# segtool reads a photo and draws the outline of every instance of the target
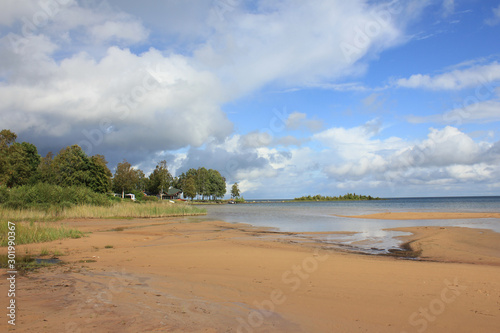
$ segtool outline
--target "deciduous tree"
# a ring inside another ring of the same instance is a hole
[[[37,168],[40,162],[40,156],[38,153],[36,146],[30,143],[24,142],[22,144],[14,143],[8,148],[7,157],[8,169],[6,183],[10,187],[24,185],[35,182]]]
[[[113,188],[115,192],[122,192],[122,198],[126,197],[125,196],[125,192],[131,191],[136,188],[139,179],[137,170],[133,168],[131,164],[124,159],[124,162],[118,163],[113,179]]]
[[[232,198],[236,198],[240,196],[240,192],[239,190],[238,183],[236,182],[232,185],[231,192],[231,196]]]
[[[42,158],[38,167],[37,173],[38,177],[38,181],[43,183],[56,184],[56,176],[54,167],[53,162],[54,156],[52,152],[48,152],[46,156]]]
[[[61,150],[57,156],[54,159],[52,163],[55,171],[55,176],[56,184],[62,186],[84,186],[89,187],[91,180],[91,164],[90,160],[80,146],[76,145],[72,145]]]
[[[218,170],[210,169],[209,168],[208,173],[207,194],[213,198],[211,199],[215,199],[220,198],[224,196],[226,192],[226,182],[224,177],[222,177]]]
[[[102,193],[106,193],[111,190],[112,180],[112,174],[107,165],[108,163],[103,155],[95,155],[90,158],[90,180],[89,187],[95,192]]]
[[[182,188],[184,196],[193,200],[193,199],[196,195],[196,190],[195,177],[191,175],[185,179],[183,189]]]
[[[8,158],[8,151],[10,146],[16,141],[17,135],[13,132],[7,129],[3,129],[0,133],[0,184],[6,184],[9,178],[10,168]]]
[[[164,159],[163,161],[159,161],[154,171],[150,174],[149,179],[149,189],[148,189],[151,193],[155,193],[160,195],[161,200],[164,192],[168,190],[172,183],[173,179],[169,171],[168,170],[167,163]]]

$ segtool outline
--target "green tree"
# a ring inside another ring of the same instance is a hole
[[[52,152],[48,152],[46,156],[42,158],[37,170],[38,180],[39,182],[51,184],[56,184],[56,175],[53,163],[54,156]]]
[[[142,192],[146,191],[149,185],[149,180],[145,175],[143,171],[139,169],[137,169],[136,172],[137,177],[136,190]]]
[[[224,196],[226,192],[226,185],[225,178],[220,175],[219,171],[213,169],[209,169],[208,172],[208,181],[206,187],[206,194],[210,196],[215,200],[216,199]]]
[[[10,165],[8,160],[9,150],[10,146],[14,143],[18,136],[13,132],[7,129],[3,129],[0,133],[0,184],[6,184],[10,177]]]
[[[108,163],[103,155],[95,155],[90,158],[90,180],[89,187],[95,192],[102,193],[106,193],[111,190],[112,182],[112,174],[107,165]]]
[[[207,168],[201,167],[196,171],[196,188],[197,194],[198,194],[202,196],[202,200],[204,200],[206,195],[208,195],[209,176]]]
[[[16,141],[17,137],[17,134],[7,129],[2,129],[4,130],[0,131],[0,149],[2,149],[6,148]]]
[[[160,199],[164,198],[163,197],[163,193],[168,190],[172,183],[173,179],[169,171],[168,170],[167,163],[164,159],[163,161],[159,161],[154,171],[150,174],[149,179],[149,186],[148,190],[152,193],[156,193],[160,195]]]
[[[56,184],[64,187],[69,186],[84,186],[89,187],[91,180],[91,164],[90,160],[80,146],[76,145],[72,145],[61,150],[52,162],[54,167]]]
[[[231,192],[231,196],[232,198],[236,198],[240,196],[240,192],[239,190],[238,183],[236,182],[232,185]]]
[[[37,168],[40,163],[40,156],[38,153],[36,146],[30,143],[25,142],[21,143],[14,143],[8,148],[7,155],[7,174],[5,178],[6,185],[9,187],[24,185],[29,183],[33,183],[36,176]]]
[[[124,159],[124,161],[118,164],[114,175],[112,185],[113,183],[113,190],[116,192],[122,192],[122,198],[126,197],[125,196],[125,192],[131,191],[135,189],[139,180],[138,171],[132,167],[132,165]]]
[[[196,194],[196,188],[195,177],[191,175],[187,177],[184,182],[183,188],[182,188],[184,196],[191,199],[192,201]]]

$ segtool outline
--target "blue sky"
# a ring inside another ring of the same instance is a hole
[[[86,2],[73,0],[27,1],[2,0],[0,15],[0,127],[14,130],[20,139],[36,144],[42,154],[78,143],[90,154],[105,154],[112,169],[125,158],[148,174],[159,160],[166,159],[173,174],[202,166],[219,170],[230,184],[238,182],[245,198],[289,198],[311,194],[336,195],[353,192],[386,197],[427,196],[500,195],[500,41],[500,1],[458,0],[413,1],[259,0],[184,0],[149,1],[115,0]]]

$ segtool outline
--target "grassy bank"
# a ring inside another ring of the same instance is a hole
[[[106,206],[84,205],[79,205],[68,207],[56,207],[49,209],[24,208],[20,209],[4,208],[0,208],[0,220],[14,221],[51,221],[70,218],[140,218],[163,217],[178,216],[201,215],[206,214],[206,210],[184,203],[148,202],[143,203],[123,202],[119,202]]]
[[[75,229],[69,229],[62,226],[51,226],[44,223],[32,223],[16,223],[15,228],[15,244],[18,245],[34,243],[48,242],[60,239],[69,238],[82,238],[83,233]],[[8,246],[8,223],[5,221],[0,223],[0,247]]]

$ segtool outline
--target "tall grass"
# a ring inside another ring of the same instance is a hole
[[[64,226],[50,226],[46,224],[36,223],[30,222],[32,223],[16,223],[15,236],[15,244],[17,245],[34,243],[49,242],[55,240],[66,238],[79,238],[83,236],[83,233],[77,230],[65,228]],[[0,246],[8,246],[8,223],[5,221],[0,223]]]
[[[83,205],[78,205],[67,207],[60,207],[49,209],[24,208],[24,209],[0,208],[0,220],[17,221],[51,221],[72,218],[139,218],[162,217],[200,215],[206,214],[206,210],[198,208],[188,204],[183,203],[147,202],[143,203],[123,202],[118,202],[107,206]]]

